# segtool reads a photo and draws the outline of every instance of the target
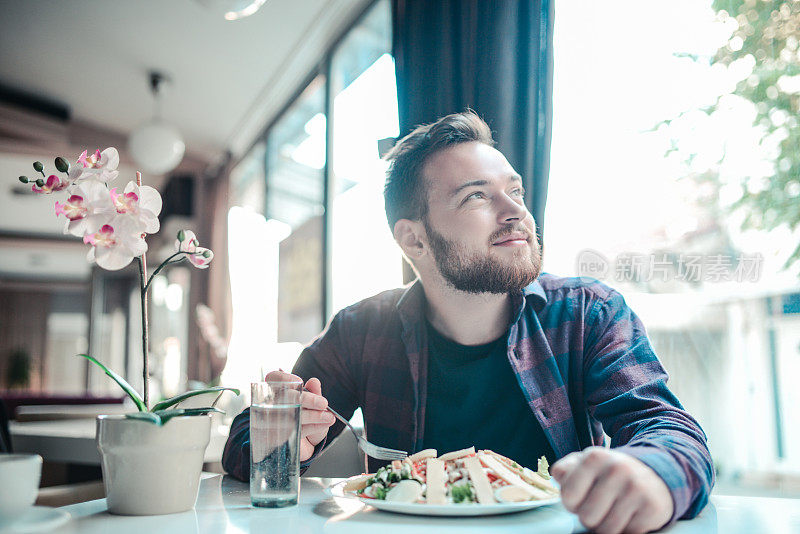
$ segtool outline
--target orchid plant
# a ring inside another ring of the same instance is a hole
[[[98,366],[121,387],[133,401],[139,411],[126,417],[150,421],[160,425],[177,415],[199,415],[222,411],[215,406],[225,389],[240,394],[236,388],[217,387],[190,391],[149,406],[149,389],[148,341],[149,337],[147,296],[152,280],[167,266],[186,261],[200,269],[207,269],[214,256],[211,250],[201,247],[194,233],[189,230],[180,230],[175,241],[175,252],[160,264],[148,278],[146,259],[147,245],[145,235],[158,233],[160,226],[158,217],[162,208],[162,196],[153,188],[142,184],[141,173],[136,173],[136,181],[129,181],[122,190],[110,184],[118,178],[119,154],[115,148],[109,147],[102,151],[96,150],[92,155],[85,150],[72,165],[64,157],[57,157],[54,162],[57,170],[62,176],[55,174],[46,175],[42,162],[34,162],[33,169],[43,177],[31,180],[26,176],[19,176],[21,183],[32,184],[33,193],[46,194],[64,192],[66,199],[55,202],[55,215],[65,218],[64,233],[82,238],[85,244],[90,245],[86,260],[106,270],[120,270],[137,258],[139,267],[142,316],[142,344],[144,391],[142,396],[123,378],[94,358],[85,354],[80,355]],[[193,396],[216,392],[220,393],[210,407],[178,409],[178,404]]]

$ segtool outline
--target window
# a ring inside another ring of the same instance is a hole
[[[773,86],[775,105],[749,101],[741,95],[742,84],[759,84],[758,73],[774,72],[776,62],[797,52],[797,39],[782,37],[749,57],[725,63],[717,50],[741,50],[743,36],[765,34],[754,27],[766,20],[789,21],[796,6],[735,1],[714,3],[689,1],[671,2],[560,3],[555,25],[554,124],[545,236],[544,269],[555,274],[594,276],[619,289],[645,324],[656,351],[670,375],[670,387],[705,429],[718,471],[717,493],[758,492],[796,497],[784,482],[789,471],[800,468],[800,396],[792,381],[800,370],[800,323],[797,269],[783,267],[799,240],[786,224],[771,231],[742,228],[743,212],[734,205],[744,192],[767,189],[783,163],[776,159],[776,140],[756,117],[761,113],[772,117],[779,108],[778,90]],[[778,208],[792,191],[776,192],[771,205]],[[786,100],[796,96],[787,88]]]
[[[331,62],[331,90],[334,95],[333,116],[333,156],[334,192],[331,228],[331,295],[333,312],[381,291],[402,286],[402,262],[400,250],[394,241],[385,217],[383,191],[387,163],[380,158],[378,144],[380,140],[399,136],[399,127],[394,62],[391,54],[390,12],[387,0],[375,4],[337,48]]]
[[[267,165],[266,218],[284,224],[286,235],[279,245],[278,292],[278,341],[308,342],[320,331],[323,320],[323,249],[326,140],[325,93],[325,78],[321,76],[314,80],[270,131],[267,137]]]
[[[229,213],[229,247],[233,310],[233,331],[223,380],[227,383],[245,383],[260,372],[279,367],[290,369],[303,346],[316,336],[333,313],[354,302],[402,284],[402,258],[387,225],[383,205],[383,189],[386,167],[379,154],[379,141],[398,136],[397,98],[391,46],[390,3],[386,0],[375,1],[331,51],[319,73],[288,106],[231,173],[231,209]],[[329,145],[333,164],[326,161]],[[329,125],[327,111],[332,111]]]

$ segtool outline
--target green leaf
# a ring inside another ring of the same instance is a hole
[[[139,412],[130,414],[126,414],[126,418],[140,420],[152,423],[161,426],[167,423],[171,418],[181,416],[192,416],[205,415],[212,412],[224,413],[221,409],[211,407],[199,408],[177,409],[162,410],[151,412]]]
[[[84,357],[98,366],[121,387],[134,402],[140,412],[146,412],[147,408],[142,399],[132,386],[123,378],[92,357],[86,354],[79,354],[78,356]]]
[[[160,410],[156,412],[152,412],[160,417],[163,425],[171,418],[179,416],[190,416],[205,415],[212,412],[221,413],[225,413],[221,409],[209,407],[207,408],[196,408],[180,409]]]
[[[215,392],[221,392],[227,390],[231,391],[238,395],[240,394],[239,389],[226,387],[214,387],[205,389],[189,391],[162,401],[154,405],[151,410],[154,412],[168,408],[177,404],[191,397],[203,394]]]
[[[160,426],[162,423],[161,417],[157,414],[151,412],[143,411],[127,414],[124,416],[128,419],[140,420],[148,422],[153,423]]]

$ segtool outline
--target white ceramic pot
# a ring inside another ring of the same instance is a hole
[[[193,508],[197,497],[205,450],[209,442],[211,422],[211,415],[174,417],[161,426],[145,421],[128,419],[120,415],[102,415],[97,418],[97,442],[102,458],[102,470],[109,513],[125,515],[156,515],[183,512]]]

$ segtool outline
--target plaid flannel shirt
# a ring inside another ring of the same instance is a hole
[[[539,421],[558,458],[593,445],[605,445],[604,431],[611,438],[610,446],[635,457],[653,469],[667,483],[675,503],[671,521],[694,517],[705,506],[714,483],[713,465],[703,430],[667,387],[667,375],[652,348],[643,325],[618,292],[595,279],[565,278],[544,273],[511,299],[513,312],[508,332],[507,356],[531,409]],[[427,338],[423,287],[418,280],[406,288],[384,292],[339,311],[322,333],[301,353],[293,372],[306,380],[314,376],[321,380],[324,395],[335,410],[349,418],[357,407],[361,407],[369,440],[378,445],[416,452],[423,443],[427,381]],[[247,409],[234,420],[222,461],[226,471],[243,480],[249,477],[249,414]],[[304,468],[345,428],[338,420],[330,429],[326,440],[319,444]],[[368,469],[373,472],[385,462],[369,459]]]

